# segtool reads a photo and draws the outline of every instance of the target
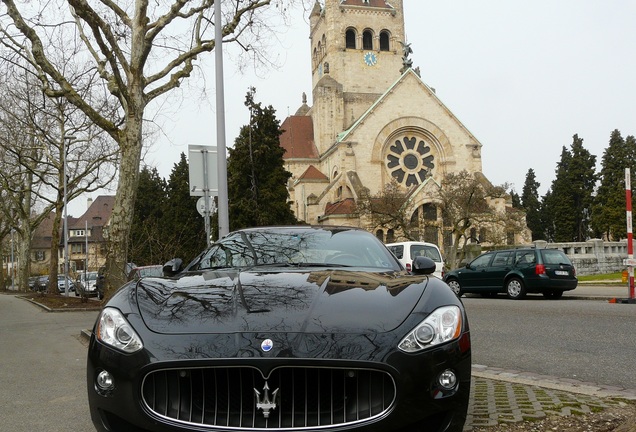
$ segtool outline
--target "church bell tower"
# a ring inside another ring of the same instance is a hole
[[[325,0],[323,5],[317,0],[310,15],[311,60],[314,110],[313,115],[319,153],[325,151],[339,133],[347,129],[400,77],[403,64],[403,44],[405,40],[403,5],[403,0]]]

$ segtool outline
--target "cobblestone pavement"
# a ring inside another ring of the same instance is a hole
[[[623,404],[625,399],[636,400],[636,390],[605,386],[568,379],[563,379],[543,375],[492,368],[480,365],[473,365],[473,376],[471,388],[471,398],[466,426],[463,431],[472,431],[474,427],[495,425],[508,422],[514,423],[554,415],[566,415],[588,413]]]

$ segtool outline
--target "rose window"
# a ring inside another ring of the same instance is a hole
[[[390,147],[386,158],[387,166],[391,175],[401,184],[407,187],[420,184],[429,176],[434,167],[434,157],[431,153],[431,149],[425,142],[414,137],[410,138],[406,137],[397,141]]]

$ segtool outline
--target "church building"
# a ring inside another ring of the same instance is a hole
[[[482,176],[481,144],[421,78],[418,68],[413,68],[410,60],[411,46],[406,43],[403,0],[317,0],[310,15],[312,106],[308,106],[305,94],[300,109],[282,123],[281,145],[287,150],[284,156],[286,168],[293,176],[289,184],[290,195],[297,218],[311,224],[360,226],[371,230],[385,241],[400,240],[400,234],[365,225],[353,211],[362,187],[377,195],[393,180],[409,194],[409,205],[411,213],[442,220],[440,212],[436,210],[433,195],[445,174],[465,171]],[[431,241],[440,245],[449,241],[441,228],[426,231],[420,240]],[[503,209],[510,206],[510,197],[490,204]],[[514,238],[516,243],[524,238]]]

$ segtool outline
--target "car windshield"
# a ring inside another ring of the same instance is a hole
[[[269,266],[314,266],[335,267],[356,266],[400,270],[399,264],[382,243],[375,237],[364,231],[347,229],[341,230],[296,228],[292,229],[263,229],[249,230],[233,233],[218,242],[187,267],[191,270],[211,269],[240,267]]]

